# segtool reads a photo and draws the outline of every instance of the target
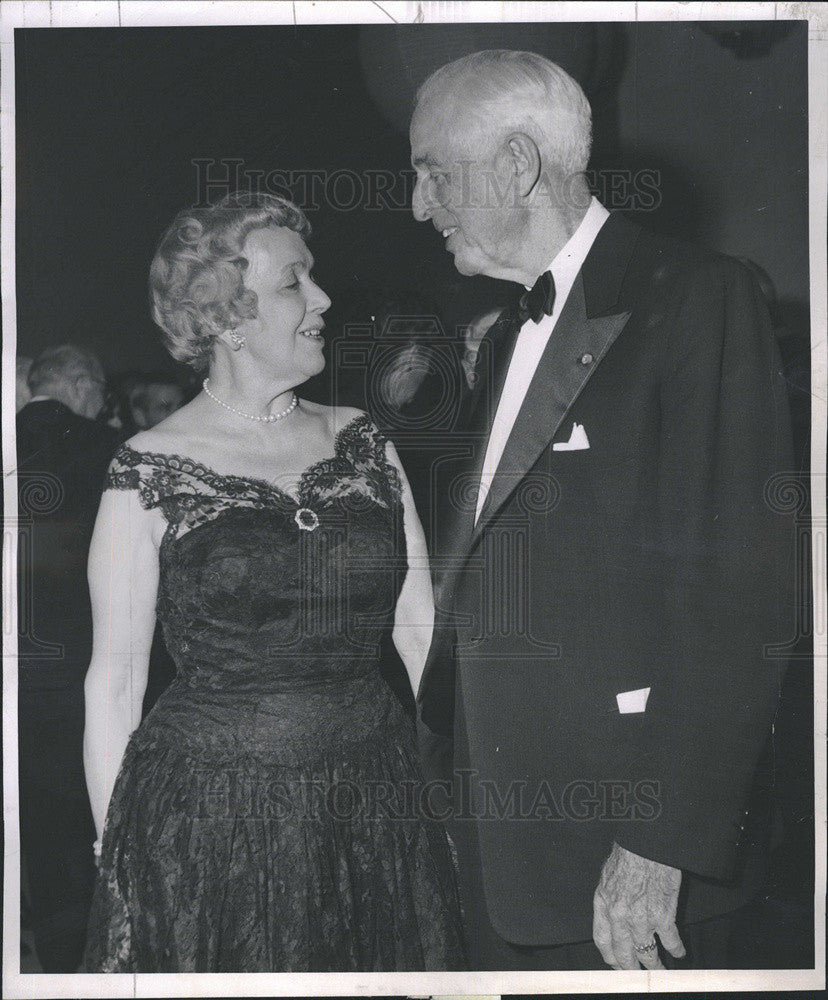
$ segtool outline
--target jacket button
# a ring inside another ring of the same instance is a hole
[[[594,356],[590,353],[585,353],[579,359],[581,364],[585,366],[592,364],[594,360]]]

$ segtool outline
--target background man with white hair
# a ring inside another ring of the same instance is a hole
[[[105,377],[98,357],[80,345],[67,344],[46,349],[34,359],[27,377],[32,399],[17,413],[18,513],[21,525],[18,556],[19,770],[21,846],[27,873],[36,951],[44,972],[76,972],[82,958],[94,873],[92,845],[95,835],[82,765],[84,708],[83,681],[91,654],[91,609],[85,571],[89,544],[107,467],[117,446],[116,431],[95,421],[105,400]]]
[[[468,431],[471,457],[437,483],[453,545],[437,580],[440,621],[418,697],[436,772],[452,763],[459,792],[450,826],[461,856],[461,882],[473,968],[497,968],[653,968],[686,954],[676,921],[684,926],[736,908],[750,890],[749,879],[736,879],[745,808],[755,767],[771,726],[784,664],[765,651],[785,634],[791,527],[765,499],[771,477],[790,468],[785,393],[767,310],[752,275],[737,261],[653,235],[591,198],[584,177],[590,150],[590,107],[576,81],[535,53],[476,52],[436,71],[419,91],[410,132],[415,169],[414,216],[438,229],[459,273],[511,280],[526,290],[482,340]],[[724,941],[720,950],[692,956],[697,965],[721,964]]]

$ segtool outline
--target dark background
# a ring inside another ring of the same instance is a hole
[[[582,84],[593,102],[595,121],[593,167],[606,173],[597,188],[611,207],[636,207],[622,181],[610,192],[606,181],[623,170],[658,170],[660,203],[638,214],[644,223],[757,262],[773,279],[790,333],[807,342],[808,262],[807,233],[807,21],[728,24],[509,24],[117,29],[17,29],[17,351],[30,355],[52,342],[83,340],[99,351],[109,372],[167,364],[148,313],[145,279],[156,242],[177,211],[199,199],[195,158],[242,160],[244,170],[353,170],[367,191],[360,205],[343,211],[328,203],[310,209],[319,281],[333,299],[330,328],[371,315],[380,296],[401,288],[435,299],[450,327],[496,291],[485,279],[460,280],[432,227],[416,224],[406,206],[404,173],[408,168],[407,119],[413,91],[431,69],[465,52],[487,47],[532,48],[563,64]],[[368,208],[366,170],[396,172],[396,210]],[[351,197],[344,182],[339,197]]]

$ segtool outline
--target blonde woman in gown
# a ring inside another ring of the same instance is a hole
[[[427,818],[412,725],[378,672],[381,629],[389,626],[416,692],[432,632],[433,605],[422,533],[397,455],[365,414],[299,400],[293,390],[324,367],[322,328],[329,300],[312,278],[307,222],[298,208],[274,196],[235,195],[215,207],[182,212],[164,235],[150,273],[154,315],[172,355],[208,375],[202,393],[171,417],[123,445],[112,462],[89,557],[96,641],[86,683],[85,765],[98,837],[99,869],[87,945],[87,969],[114,972],[380,971],[463,968],[463,953],[452,856],[443,826]],[[156,616],[177,666],[177,677],[144,721],[138,725]]]

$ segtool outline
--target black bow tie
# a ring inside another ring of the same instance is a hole
[[[555,300],[555,288],[554,281],[551,271],[547,270],[538,278],[533,287],[522,295],[519,301],[519,312],[524,323],[527,318],[531,318],[534,323],[539,323],[543,316],[552,314]]]

